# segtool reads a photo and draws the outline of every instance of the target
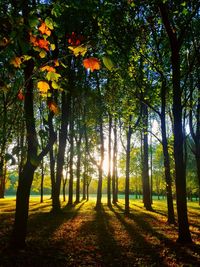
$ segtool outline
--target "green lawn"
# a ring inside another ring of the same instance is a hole
[[[95,201],[93,198],[88,202],[83,202],[70,209],[64,206],[67,204],[63,202],[63,213],[58,215],[54,215],[48,212],[51,210],[51,201],[46,198],[43,204],[38,203],[39,198],[32,197],[30,201],[30,214],[28,226],[27,246],[26,250],[16,251],[9,250],[7,246],[14,218],[15,199],[6,199],[0,200],[0,266],[49,266],[111,266],[196,266],[200,266],[200,208],[196,202],[188,202],[190,227],[194,243],[193,245],[183,246],[175,242],[177,237],[177,226],[169,226],[166,222],[166,205],[165,200],[154,200],[153,208],[155,212],[148,212],[144,210],[141,200],[135,200],[131,202],[131,212],[129,217],[124,215],[124,202],[121,200],[117,205],[110,209],[106,205],[106,199],[103,199],[102,209],[98,211],[94,211]]]

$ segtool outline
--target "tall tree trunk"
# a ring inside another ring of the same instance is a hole
[[[150,189],[149,176],[149,171],[148,152],[148,113],[148,109],[147,105],[143,104],[142,103],[143,119],[143,124],[144,122],[143,129],[143,152],[142,172],[143,190],[143,197],[144,207],[148,210],[152,210],[151,203]]]
[[[117,120],[115,117],[113,129],[114,136],[113,153],[113,160],[112,177],[112,201],[115,205],[118,200],[118,185],[117,168]]]
[[[186,187],[186,168],[184,160],[184,142],[183,138],[182,117],[182,103],[181,99],[182,95],[182,92],[180,84],[180,53],[181,42],[182,41],[178,40],[176,31],[173,31],[172,26],[169,20],[167,6],[166,4],[159,4],[159,6],[163,22],[170,42],[171,50],[172,75],[173,93],[173,108],[174,130],[174,149],[176,184],[177,213],[178,217],[178,237],[177,241],[183,243],[192,243],[191,235],[189,229],[188,217],[187,210]]]
[[[74,121],[73,110],[74,108],[73,101],[71,98],[70,113],[70,126],[69,130],[70,140],[70,151],[69,168],[69,188],[68,205],[70,205],[70,207],[73,203],[73,168],[74,150]]]
[[[0,164],[0,198],[4,198],[5,190],[5,181],[4,166],[4,159],[5,158],[1,157]]]
[[[42,160],[41,165],[41,176],[40,191],[40,203],[43,203],[43,193],[44,179],[44,160]]]
[[[107,205],[110,206],[111,206],[111,138],[112,122],[112,117],[110,113],[109,115],[109,125],[108,142],[108,167],[107,184]]]
[[[127,138],[126,153],[126,169],[125,186],[125,213],[128,214],[129,214],[129,185],[130,169],[130,158],[131,142],[132,130],[131,123],[132,119],[132,115],[130,115],[129,118],[129,122],[127,134]]]
[[[15,218],[14,226],[11,238],[11,245],[18,248],[23,248],[25,245],[25,240],[26,236],[28,215],[29,205],[29,201],[30,191],[33,179],[35,169],[37,168],[37,149],[38,147],[37,136],[35,128],[35,123],[33,107],[33,82],[30,78],[32,74],[34,66],[33,61],[29,60],[26,66],[24,71],[26,84],[26,90],[24,104],[25,116],[27,136],[28,149],[27,150],[27,160],[23,169],[19,177],[19,181],[17,191],[16,207]]]
[[[102,190],[103,171],[103,167],[104,155],[104,140],[103,125],[103,121],[101,115],[99,119],[100,127],[100,158],[100,162],[98,167],[99,177],[98,181],[97,196],[96,207],[97,209],[101,207]]]
[[[170,161],[168,149],[168,143],[166,129],[166,119],[165,115],[166,107],[166,82],[164,81],[162,82],[161,95],[161,112],[160,116],[161,120],[161,124],[162,144],[163,149],[164,165],[165,171],[166,191],[167,197],[168,217],[168,223],[173,224],[175,223],[174,209],[173,205],[172,186],[172,182],[170,170]]]
[[[52,200],[53,201],[52,212],[59,212],[61,208],[60,202],[60,198],[61,182],[63,175],[63,171],[64,159],[66,144],[67,133],[68,117],[68,103],[69,103],[68,99],[68,95],[64,90],[62,93],[62,107],[61,122],[61,126],[59,134],[59,143],[58,147],[57,164],[56,174],[55,187],[55,191]]]
[[[82,137],[80,132],[79,139],[77,142],[77,164],[76,177],[77,175],[76,179],[77,177],[76,186],[76,201],[74,202],[79,203],[80,201],[80,180],[81,164],[81,143]]]

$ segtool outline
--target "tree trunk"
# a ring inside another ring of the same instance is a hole
[[[165,81],[162,82],[161,95],[161,103],[162,101],[161,108],[161,112],[160,116],[161,120],[161,124],[162,144],[163,149],[164,165],[165,171],[166,191],[167,197],[168,217],[168,223],[173,224],[175,223],[174,209],[173,205],[172,186],[172,182],[170,170],[170,161],[168,149],[168,143],[166,131],[166,120],[165,116],[166,104],[166,86]]]
[[[126,154],[126,169],[125,186],[125,213],[128,214],[129,214],[129,184],[130,168],[130,158],[131,142],[132,130],[131,123],[132,119],[132,115],[130,115],[129,118],[129,122],[127,136]]]
[[[41,166],[41,176],[40,191],[40,203],[43,203],[43,191],[44,177],[44,162],[42,159]]]
[[[38,147],[37,136],[35,128],[35,123],[33,107],[33,81],[29,78],[31,77],[34,65],[31,59],[26,65],[24,72],[25,76],[26,85],[26,89],[24,105],[26,126],[28,147],[27,152],[27,160],[25,165],[19,177],[19,181],[17,191],[16,207],[15,218],[14,226],[11,238],[11,246],[18,247],[16,248],[21,248],[25,247],[25,240],[26,236],[28,215],[29,205],[29,201],[30,191],[33,179],[34,172],[38,165],[37,158],[37,149]]]
[[[108,143],[108,167],[107,184],[107,205],[110,206],[111,206],[111,138],[112,122],[112,117],[110,113],[109,115],[109,126]]]
[[[5,190],[5,181],[4,166],[4,161],[3,157],[1,157],[0,166],[0,198],[4,198]]]
[[[96,207],[97,209],[101,207],[102,190],[102,183],[103,175],[103,171],[102,166],[103,168],[104,154],[104,139],[103,128],[103,124],[102,117],[100,117],[100,143],[101,141],[100,147],[101,145],[100,152],[100,163],[98,168],[99,176],[98,182],[97,195]]]
[[[73,203],[73,168],[74,150],[74,129],[73,112],[73,100],[71,99],[70,117],[70,127],[69,131],[70,139],[70,152],[69,169],[69,176],[70,174],[69,181],[69,190],[68,205],[70,205],[70,207]]]
[[[113,199],[112,200],[113,204],[116,204],[118,200],[118,185],[117,168],[117,121],[115,117],[113,131],[114,135],[114,139],[113,152],[113,162],[112,179],[112,195]]]
[[[150,189],[149,176],[149,171],[148,152],[148,112],[148,107],[144,104],[142,104],[143,116],[144,116],[143,119],[144,124],[143,127],[143,153],[142,172],[143,190],[143,197],[144,207],[148,210],[152,210],[151,203]]]
[[[76,174],[77,178],[76,185],[76,201],[74,202],[79,203],[80,201],[80,180],[81,164],[81,147],[82,135],[80,127],[80,122],[79,125],[79,140],[77,142],[77,167]]]
[[[166,4],[159,4],[159,6],[163,22],[170,42],[171,50],[172,75],[173,93],[173,108],[174,130],[174,149],[176,184],[177,213],[178,217],[178,237],[177,241],[183,243],[192,243],[191,235],[189,229],[188,217],[187,210],[186,187],[186,168],[184,160],[184,152],[183,154],[184,146],[183,134],[182,121],[182,103],[181,99],[182,95],[182,92],[180,84],[180,53],[181,44],[180,40],[178,40],[176,31],[173,31],[171,24],[169,20],[167,6]]]
[[[68,117],[68,94],[63,91],[62,94],[62,107],[61,122],[61,126],[59,134],[59,142],[57,160],[56,178],[55,181],[55,189],[52,200],[53,202],[52,212],[60,212],[61,207],[60,200],[61,181],[63,176],[63,171],[64,159],[66,144],[67,133]]]

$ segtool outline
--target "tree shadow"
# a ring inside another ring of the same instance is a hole
[[[121,213],[118,213],[114,208],[109,209],[111,210],[118,220],[124,227],[127,232],[131,238],[133,243],[131,249],[136,256],[137,254],[137,257],[139,265],[135,265],[138,266],[149,266],[167,266],[163,261],[162,257],[159,254],[157,248],[153,248],[151,244],[147,242],[145,238],[141,235],[137,229],[133,224],[129,223],[126,219],[133,219],[139,215],[136,215],[131,214],[126,215]],[[120,211],[124,210],[118,205],[117,204],[117,209],[121,210]]]
[[[185,246],[181,244],[175,242],[166,236],[167,232],[166,234],[163,234],[157,230],[161,229],[162,231],[162,225],[160,225],[159,229],[155,229],[150,225],[159,225],[160,223],[157,218],[150,214],[138,213],[136,214],[130,213],[128,217],[134,221],[138,226],[141,230],[140,231],[146,235],[151,235],[157,238],[161,242],[161,246],[164,246],[166,250],[167,250],[169,255],[174,255],[174,257],[177,261],[178,262],[182,261],[184,265],[185,264],[191,266],[199,266],[199,263],[197,263],[198,259],[197,255],[199,255],[200,253],[200,245],[193,244],[185,245]],[[114,209],[113,211],[118,219],[124,224],[127,229],[127,231],[134,233],[133,226],[128,227],[126,222],[124,218],[118,214]],[[175,225],[170,225],[171,230],[177,232],[177,227],[173,226]],[[151,224],[147,221],[150,220]],[[163,262],[161,266],[165,266],[163,264]]]

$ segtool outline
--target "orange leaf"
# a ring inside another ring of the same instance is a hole
[[[50,42],[44,39],[39,39],[38,42],[38,47],[42,48],[48,51],[49,51],[49,46],[48,48],[49,43]]]
[[[37,88],[38,88],[41,94],[46,94],[50,88],[48,83],[44,81],[39,81],[37,84]]]
[[[59,62],[57,58],[55,61],[54,59],[54,64],[55,66],[59,66]]]
[[[49,101],[48,104],[48,106],[50,110],[51,111],[55,114],[59,113],[58,112],[58,108],[57,104],[53,101]]]
[[[10,62],[10,64],[14,65],[14,67],[19,68],[20,68],[20,66],[22,63],[21,57],[17,57],[13,58]]]
[[[45,34],[49,36],[51,35],[51,31],[47,26],[45,23],[46,22],[42,22],[41,26],[37,29],[43,34]]]
[[[49,66],[45,66],[40,68],[42,72],[43,71],[54,72],[55,74],[56,70],[54,67]]]
[[[18,99],[21,101],[25,100],[23,99],[25,98],[23,92],[22,94],[22,90],[19,90],[18,94],[17,95]]]
[[[38,46],[38,41],[36,36],[34,34],[33,36],[31,32],[30,34],[30,41],[33,45],[34,46]]]
[[[83,62],[84,67],[91,70],[93,72],[95,70],[99,70],[100,68],[100,60],[94,57],[92,57],[90,58],[84,59]]]

